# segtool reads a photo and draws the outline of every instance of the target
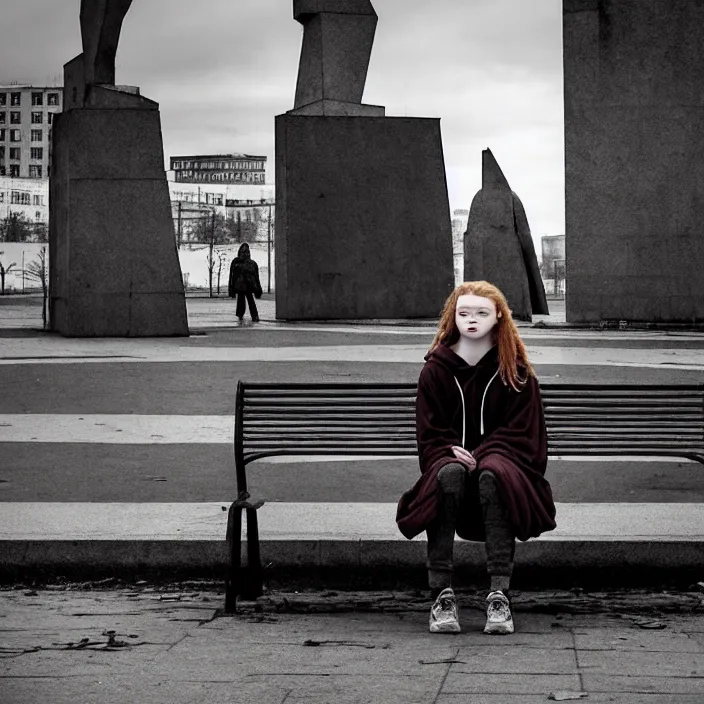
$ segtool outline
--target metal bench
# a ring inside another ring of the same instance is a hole
[[[251,502],[247,487],[246,466],[253,461],[272,456],[321,455],[413,456],[417,454],[415,432],[415,408],[416,384],[362,383],[252,383],[240,381],[237,386],[234,448],[238,497],[229,509],[227,535],[230,562],[226,582],[226,611],[235,611],[237,595],[253,598],[261,594],[262,576],[256,511],[263,502]],[[545,411],[550,455],[653,456],[682,457],[704,463],[704,385],[662,385],[540,384]],[[243,510],[247,521],[247,567],[241,566],[241,527]]]

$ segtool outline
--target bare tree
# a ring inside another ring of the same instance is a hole
[[[227,253],[219,249],[216,253],[218,258],[217,279],[217,293],[219,296],[220,292],[221,280],[221,275],[223,267],[227,258]]]
[[[23,274],[30,279],[40,283],[42,288],[43,296],[43,304],[42,313],[43,329],[47,329],[47,311],[48,287],[47,248],[46,246],[42,246],[37,260],[30,262],[26,267]]]
[[[0,287],[1,295],[5,295],[5,279],[6,275],[10,273],[16,266],[16,262],[11,263],[6,268],[0,260],[0,280],[1,282]],[[0,251],[0,255],[5,252]]]

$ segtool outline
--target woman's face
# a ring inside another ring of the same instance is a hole
[[[472,294],[465,294],[458,297],[455,315],[455,323],[462,339],[476,341],[482,339],[491,333],[497,322],[497,313],[495,303],[490,299]]]

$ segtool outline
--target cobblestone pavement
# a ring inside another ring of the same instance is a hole
[[[374,704],[528,703],[581,698],[589,702],[700,704],[704,699],[704,613],[701,593],[618,592],[595,594],[560,592],[514,594],[515,635],[504,637],[483,636],[482,594],[463,594],[460,598],[461,635],[440,635],[427,633],[428,596],[421,593],[273,593],[243,606],[239,614],[225,617],[220,610],[222,596],[206,584],[194,582],[161,587],[144,583],[117,587],[112,579],[101,585],[18,586],[0,593],[0,700],[4,704],[67,703],[154,704],[290,704],[294,702]]]

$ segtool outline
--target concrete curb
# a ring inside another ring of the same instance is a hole
[[[111,576],[161,578],[224,577],[229,559],[225,540],[228,503],[96,503],[0,502],[0,581],[65,578],[85,580]],[[687,587],[704,577],[704,516],[698,504],[557,504],[557,528],[539,538],[516,544],[515,588],[590,586],[606,587],[677,585]],[[268,579],[317,588],[322,586],[374,588],[424,587],[426,544],[424,534],[409,542],[396,530],[394,503],[302,503],[268,502],[258,511],[262,561]],[[484,543],[457,541],[455,553],[458,579],[472,584],[486,580]],[[246,565],[246,542],[243,530],[242,557]]]
[[[45,581],[62,577],[71,580],[87,580],[115,576],[126,579],[144,578],[162,580],[197,578],[224,578],[229,560],[225,540],[129,540],[99,540],[5,540],[0,543],[0,582]],[[537,540],[517,545],[513,585],[520,589],[556,588],[687,587],[702,579],[704,571],[704,541],[643,541]],[[275,583],[304,588],[425,588],[425,541],[352,540],[262,540],[261,551],[266,579]],[[482,543],[457,542],[456,547],[456,581],[459,586],[481,584],[486,581],[484,548]],[[243,564],[247,558],[243,546]]]

